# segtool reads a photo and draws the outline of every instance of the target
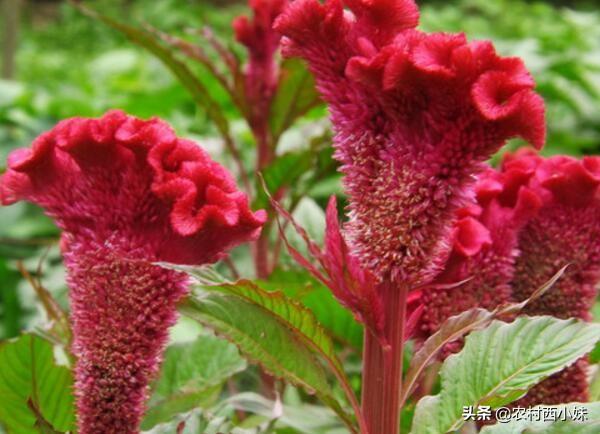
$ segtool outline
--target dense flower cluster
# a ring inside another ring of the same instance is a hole
[[[457,211],[457,220],[454,227],[452,238],[453,245],[452,252],[442,272],[430,286],[422,289],[420,301],[424,305],[418,333],[423,337],[427,337],[437,331],[446,319],[471,308],[480,307],[490,310],[512,300],[511,282],[514,277],[515,261],[518,255],[518,233],[531,217],[535,215],[541,204],[540,200],[530,188],[526,187],[515,189],[503,182],[502,175],[493,169],[489,168],[478,177],[476,188],[476,202]],[[460,345],[454,345],[447,350],[460,349]]]
[[[523,313],[530,315],[551,315],[561,319],[574,318],[591,320],[590,310],[596,296],[596,286],[600,280],[600,157],[586,157],[581,160],[563,156],[544,158],[528,148],[505,156],[500,171],[489,170],[480,177],[476,187],[477,204],[459,211],[455,229],[453,253],[435,283],[444,283],[471,279],[458,287],[441,290],[426,287],[419,298],[424,307],[419,328],[422,338],[435,332],[447,318],[473,307],[493,308],[506,301],[525,301],[538,288],[549,280],[565,265],[570,265],[558,282],[544,295],[526,306]],[[586,359],[581,359],[572,366],[552,376],[535,387],[514,405],[526,406],[542,404],[555,404],[587,400]],[[471,220],[475,214],[477,221]]]
[[[342,164],[345,187],[349,197],[349,243],[365,266],[380,279],[416,286],[430,282],[441,269],[451,251],[451,230],[456,211],[466,205],[471,193],[472,175],[482,169],[482,162],[501,147],[508,137],[519,136],[540,147],[544,140],[544,108],[540,97],[533,91],[534,83],[520,59],[499,57],[490,42],[468,42],[463,34],[424,33],[414,29],[418,21],[418,9],[412,0],[328,0],[323,4],[317,0],[297,0],[290,5],[278,19],[275,26],[284,36],[282,43],[285,55],[303,57],[316,77],[318,88],[329,105],[336,136],[335,141],[336,157]]]
[[[264,212],[252,213],[248,207],[247,197],[237,189],[232,177],[193,142],[177,138],[169,126],[160,120],[144,121],[113,110],[100,119],[73,118],[62,122],[36,139],[31,148],[15,150],[8,158],[8,170],[0,179],[0,201],[4,206],[24,199],[41,206],[63,231],[62,246],[68,274],[74,336],[73,352],[77,358],[76,386],[79,432],[83,434],[114,433],[137,433],[149,382],[158,369],[169,328],[176,320],[175,304],[187,291],[186,275],[154,265],[158,260],[181,264],[204,264],[216,261],[235,245],[257,237],[265,218]]]
[[[572,365],[559,372],[552,375],[538,384],[528,391],[526,396],[518,400],[511,405],[514,407],[523,407],[527,408],[542,404],[549,405],[555,405],[574,402],[588,402],[590,398],[589,393],[588,371],[589,363],[587,358],[581,358]]]

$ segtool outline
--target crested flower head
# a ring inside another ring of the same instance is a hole
[[[425,33],[415,30],[419,14],[413,0],[328,0],[323,4],[316,0],[297,0],[290,5],[278,19],[275,26],[283,35],[284,55],[303,57],[316,77],[318,88],[330,107],[332,120],[337,133],[335,141],[336,157],[342,164],[345,188],[349,196],[350,221],[348,227],[350,245],[365,266],[379,278],[419,286],[431,281],[446,261],[452,246],[450,239],[455,212],[470,199],[473,175],[481,169],[481,163],[501,147],[508,138],[519,135],[538,147],[543,144],[545,132],[543,102],[533,90],[534,82],[520,59],[499,57],[490,42],[468,42],[463,34]]]
[[[242,242],[256,238],[266,215],[262,211],[254,214],[249,210],[247,196],[238,190],[232,176],[195,143],[176,137],[170,127],[159,119],[144,121],[113,110],[100,119],[74,118],[61,122],[52,130],[39,136],[30,148],[15,150],[8,158],[8,169],[0,181],[0,201],[5,206],[20,200],[27,200],[42,206],[64,231],[68,239],[109,244],[117,250],[144,249],[149,260],[188,264],[212,263],[221,258],[226,250]]]
[[[4,206],[24,199],[41,206],[63,231],[61,244],[68,273],[74,338],[73,351],[77,358],[76,385],[79,433],[137,433],[149,382],[157,370],[167,338],[168,329],[176,320],[175,303],[188,291],[185,275],[155,265],[156,260],[184,264],[202,264],[216,261],[237,244],[257,237],[265,217],[263,212],[251,213],[245,194],[237,190],[232,177],[193,142],[177,138],[168,125],[158,120],[143,121],[114,110],[99,119],[74,118],[62,122],[36,139],[31,148],[15,150],[8,158],[8,170],[0,179],[0,201]]]
[[[518,255],[517,243],[519,230],[535,215],[542,203],[532,190],[523,185],[515,192],[498,171],[488,168],[478,176],[475,188],[476,194],[476,202],[457,211],[457,219],[452,232],[452,250],[443,270],[436,278],[432,284],[422,289],[420,300],[424,307],[419,329],[420,337],[425,338],[438,331],[445,320],[471,308],[480,307],[490,310],[510,301],[512,296],[510,284],[514,275],[515,261]],[[461,345],[455,345],[447,350],[459,349]],[[507,201],[509,195],[513,196]]]

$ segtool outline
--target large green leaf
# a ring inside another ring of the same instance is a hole
[[[491,311],[478,308],[471,309],[449,318],[445,321],[437,332],[430,336],[415,354],[410,363],[401,394],[401,403],[405,402],[414,389],[420,376],[427,366],[435,359],[437,355],[445,345],[462,337],[471,331],[484,328],[495,319],[505,319],[506,315],[515,315],[528,305],[542,296],[560,279],[567,267],[561,269],[550,279],[533,292],[529,298],[521,302],[504,304]]]
[[[458,429],[463,424],[462,411],[465,406],[488,405],[495,407],[507,404],[519,398],[531,387],[546,377],[564,368],[591,350],[600,337],[600,324],[591,324],[573,320],[562,320],[545,316],[541,317],[521,317],[511,323],[495,321],[487,328],[469,335],[461,352],[446,359],[441,369],[441,390],[439,395],[423,397],[417,405],[412,430],[412,434],[442,434]]]
[[[500,423],[483,428],[480,434],[519,434],[526,433],[533,434],[537,433],[542,434],[597,434],[600,430],[600,402],[593,402],[591,403],[574,403],[556,406],[541,406],[530,410],[531,417],[531,421],[527,418]],[[544,420],[544,414],[545,416],[548,420]]]
[[[39,337],[27,334],[0,346],[0,424],[4,425],[10,434],[35,434],[41,432],[64,432],[75,429],[75,422],[72,390],[73,380],[70,370],[55,363],[52,344]]]
[[[206,286],[210,291],[198,291],[179,308],[182,313],[205,324],[235,343],[247,357],[263,366],[267,371],[296,385],[301,386],[310,393],[314,393],[342,417],[352,427],[351,420],[334,397],[323,366],[316,356],[317,354],[324,359],[341,382],[343,387],[347,387],[347,380],[344,375],[341,365],[334,352],[333,343],[308,309],[298,302],[286,297],[283,293],[265,291],[252,282],[243,280],[235,283],[225,283],[218,286]],[[347,396],[352,401],[354,396]]]
[[[600,342],[598,342],[593,350],[590,354],[589,356],[590,358],[590,363],[595,364],[600,362]]]
[[[212,336],[202,335],[193,342],[176,344],[172,345],[167,349],[159,378],[153,386],[153,391],[144,420],[142,424],[142,429],[147,430],[158,424],[170,421],[175,415],[186,412],[210,402],[220,390],[223,382],[232,375],[244,369],[246,365],[244,360],[240,356],[236,347],[224,340]]]
[[[593,377],[590,382],[589,391],[590,400],[593,401],[600,401],[600,371],[596,371]]]
[[[342,366],[335,353],[332,340],[309,309],[299,302],[288,297],[281,291],[273,291],[265,290],[256,283],[249,280],[243,279],[233,282],[229,282],[209,267],[203,267],[198,269],[188,270],[198,281],[203,288],[212,292],[218,292],[224,295],[232,295],[243,299],[263,309],[274,316],[274,318],[285,324],[287,328],[294,332],[300,340],[322,356],[332,368],[341,370]],[[196,297],[197,302],[202,300]]]

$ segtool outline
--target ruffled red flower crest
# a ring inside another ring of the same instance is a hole
[[[252,213],[248,206],[247,196],[238,190],[230,174],[195,143],[177,138],[170,127],[158,119],[144,121],[113,110],[100,119],[73,118],[59,123],[55,128],[36,139],[31,148],[15,150],[8,158],[8,170],[0,179],[0,200],[4,206],[23,199],[41,205],[67,234],[84,235],[100,240],[113,238],[116,233],[128,240],[137,240],[152,252],[153,259],[189,264],[214,262],[233,246],[257,237],[265,218],[264,212]]]

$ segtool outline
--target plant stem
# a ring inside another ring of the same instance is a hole
[[[259,279],[267,279],[270,275],[272,270],[271,270],[269,258],[270,246],[269,236],[271,228],[271,225],[267,222],[263,227],[261,234],[254,244],[254,264],[256,276]]]
[[[400,434],[400,393],[402,382],[402,367],[406,304],[408,289],[406,285],[397,286],[385,285],[382,294],[385,316],[385,333],[389,347],[382,346],[380,340],[366,329],[363,354],[362,405],[362,412],[368,428],[368,434]]]
[[[268,279],[271,272],[269,265],[269,238],[270,226],[267,222],[263,228],[258,240],[256,240],[254,247],[254,261],[256,277],[259,279]],[[260,375],[261,383],[261,393],[270,400],[275,400],[277,396],[276,385],[276,379],[265,370],[261,369]]]

